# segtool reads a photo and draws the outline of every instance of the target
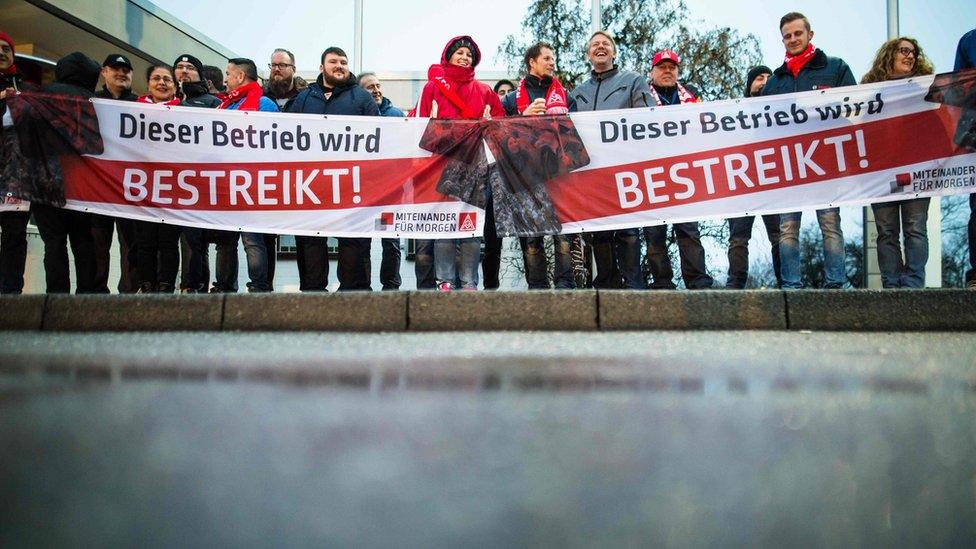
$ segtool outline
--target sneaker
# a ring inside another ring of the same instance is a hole
[[[446,281],[443,281],[439,283],[437,287],[438,291],[443,292],[449,292],[453,291],[453,286],[450,282]]]

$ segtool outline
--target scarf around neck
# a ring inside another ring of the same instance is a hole
[[[562,85],[556,78],[552,78],[551,82],[545,95],[545,114],[550,115],[559,115],[568,113],[568,102],[566,92]],[[523,113],[529,106],[530,100],[526,85],[526,80],[524,77],[519,83],[516,93],[516,102],[517,110],[519,114]]]
[[[175,97],[167,101],[160,103],[154,101],[151,95],[145,95],[137,97],[137,102],[149,104],[152,104],[168,106],[177,106],[181,104],[181,100],[177,97]]]
[[[258,82],[249,82],[228,93],[226,97],[218,107],[218,109],[226,109],[243,97],[243,100],[236,110],[244,111],[255,111],[259,110],[260,104],[260,99],[263,95],[263,90]]]
[[[474,68],[447,64],[431,65],[428,73],[428,77],[448,100],[461,111],[463,118],[480,118],[482,114],[465,103],[457,93],[458,86],[474,79]]]
[[[791,56],[787,53],[785,57],[785,62],[788,69],[796,79],[801,69],[811,60],[814,55],[816,50],[815,46],[811,42],[803,52],[796,56]]]
[[[693,103],[698,102],[698,99],[682,85],[676,82],[678,100],[677,104]],[[655,101],[657,106],[662,106],[664,105],[659,94],[653,84],[650,84],[650,92]]]

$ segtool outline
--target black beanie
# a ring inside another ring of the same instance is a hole
[[[751,83],[759,76],[766,73],[771,74],[772,70],[762,64],[749,69],[746,79],[744,97],[750,97]]]
[[[453,54],[462,47],[468,48],[472,55],[472,66],[477,66],[480,61],[480,57],[478,49],[474,45],[473,41],[469,37],[461,37],[453,41],[448,47],[446,51],[446,57],[445,62],[449,62]]]
[[[201,61],[193,55],[187,54],[181,54],[173,63],[173,67],[174,71],[177,64],[181,62],[188,62],[192,64],[196,69],[202,80],[203,76],[203,65]]]

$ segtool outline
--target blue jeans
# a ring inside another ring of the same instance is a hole
[[[520,242],[522,247],[526,281],[529,289],[548,289],[548,262],[545,252],[544,237],[521,237]],[[554,267],[553,280],[556,289],[576,289],[572,269],[571,246],[573,235],[553,235],[554,251]]]
[[[436,279],[440,282],[447,281],[460,288],[467,289],[477,289],[478,283],[478,270],[480,262],[481,244],[481,237],[458,239],[441,239],[433,241],[433,253]]]
[[[243,232],[241,236],[244,246],[247,263],[248,274],[250,280],[247,285],[248,292],[270,292],[270,285],[268,281],[268,252],[264,234],[258,233],[249,233]]]
[[[927,221],[930,198],[919,198],[907,200],[882,203],[872,205],[878,232],[877,241],[878,260],[884,288],[923,288],[925,280],[925,268],[928,258]],[[904,233],[904,261],[899,238],[899,232]]]
[[[823,237],[824,266],[825,276],[825,288],[834,289],[847,287],[845,264],[844,237],[841,227],[839,208],[817,210],[818,221]],[[780,255],[782,282],[781,287],[785,289],[798,289],[803,287],[801,280],[799,239],[801,212],[791,212],[780,215]]]

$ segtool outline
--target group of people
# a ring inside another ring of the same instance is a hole
[[[492,88],[474,78],[482,53],[470,35],[449,39],[415,107],[406,114],[391,104],[376,73],[351,74],[346,53],[334,46],[322,52],[319,77],[310,84],[296,74],[295,56],[286,49],[275,49],[269,61],[270,78],[262,87],[254,61],[242,58],[228,60],[224,73],[189,54],[179,56],[172,65],[152,64],[145,73],[148,94],[138,97],[132,93],[132,64],[124,54],[110,54],[101,65],[76,51],[59,61],[47,91],[81,96],[201,108],[363,116],[414,116],[450,119],[515,116],[560,115],[577,111],[643,108],[698,102],[698,89],[680,80],[681,56],[672,49],[655,53],[648,77],[620,69],[615,62],[616,44],[612,35],[600,30],[589,38],[586,54],[592,69],[589,79],[567,91],[557,79],[554,47],[543,41],[530,46],[524,54],[525,75],[517,84],[503,79]],[[71,241],[78,293],[107,293],[110,244],[117,229],[122,269],[118,292],[237,292],[238,242],[243,242],[251,293],[273,291],[277,235],[210,230],[94,215],[34,203],[30,208],[45,246],[44,265],[48,292],[69,292],[67,245]],[[814,33],[807,17],[792,11],[779,20],[786,59],[776,70],[760,65],[747,71],[744,95],[750,98],[857,84],[848,64],[812,45]],[[668,229],[665,225],[593,233],[594,288],[647,288],[642,265],[649,267],[651,289],[675,289],[674,276],[668,252]],[[495,231],[489,186],[484,238],[417,240],[415,265],[418,289],[477,290],[480,266],[486,289],[498,288],[502,240]],[[879,264],[884,288],[923,287],[929,246],[926,230],[929,198],[874,204]],[[775,275],[780,288],[802,288],[799,242],[800,212],[761,216],[770,240]],[[861,84],[931,74],[934,68],[915,39],[902,37],[883,43]],[[19,293],[23,287],[28,212],[0,212],[0,292]],[[672,225],[679,252],[681,277],[687,289],[712,288],[697,221]],[[296,246],[300,291],[325,291],[329,283],[329,251],[326,237],[296,236]],[[848,287],[839,208],[816,211],[823,238],[825,288]],[[340,290],[370,290],[371,239],[338,238],[338,278]],[[752,217],[729,219],[728,288],[744,289],[748,275],[748,246],[754,221]],[[527,284],[531,290],[551,287],[543,237],[520,238]],[[0,31],[0,85],[6,150],[11,121],[2,98],[25,87],[14,65],[14,43]],[[570,234],[553,237],[553,285],[558,289],[576,288]],[[382,239],[380,281],[384,291],[400,288],[400,240]],[[955,70],[976,67],[976,29],[963,36],[957,48]],[[976,288],[976,213],[969,220],[971,270],[966,274],[969,285]],[[214,283],[209,283],[209,244],[216,245]],[[646,246],[645,262],[641,261],[641,234]],[[970,207],[976,212],[976,194],[970,196]],[[105,84],[94,91],[100,75]]]

